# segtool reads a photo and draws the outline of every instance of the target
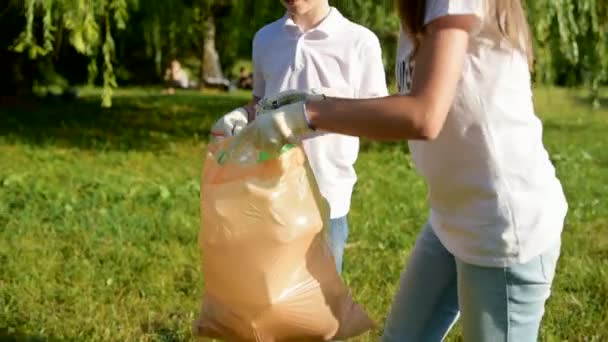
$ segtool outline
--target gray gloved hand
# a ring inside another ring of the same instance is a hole
[[[219,139],[228,137],[233,136],[237,134],[248,125],[248,114],[244,107],[240,107],[227,113],[220,118],[212,127],[211,131],[211,135],[213,139]]]

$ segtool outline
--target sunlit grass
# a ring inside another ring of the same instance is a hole
[[[211,123],[222,113],[248,100],[248,93],[231,94],[183,92],[167,97],[158,89],[120,89],[111,110],[100,109],[96,91],[86,90],[82,100],[74,104],[44,103],[3,110],[0,114],[0,340],[149,341],[182,341],[191,339],[190,325],[197,311],[202,283],[198,255],[198,185],[203,151]],[[559,89],[540,89],[536,91],[538,111],[545,124],[545,141],[567,193],[570,208],[558,273],[542,330],[543,341],[608,341],[608,110],[592,111],[581,92]],[[404,144],[364,144],[357,166],[359,177],[350,218],[352,231],[345,259],[345,277],[356,297],[381,325],[386,315],[401,271],[418,231],[427,217],[425,183],[415,172]],[[380,330],[358,339],[377,342]],[[458,330],[449,339],[459,340]]]

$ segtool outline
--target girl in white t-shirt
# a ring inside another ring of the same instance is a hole
[[[529,31],[520,0],[400,0],[398,5],[403,29],[398,55],[397,73],[401,94],[372,100],[324,99],[303,94],[305,100],[291,104],[288,96],[275,98],[278,108],[261,115],[237,139],[248,143],[253,139],[261,149],[277,148],[315,129],[381,140],[409,140],[412,156],[418,169],[429,184],[430,219],[417,241],[401,279],[401,284],[388,319],[384,336],[384,341],[438,341],[444,338],[460,313],[465,341],[535,341],[553,279],[560,248],[560,238],[567,207],[562,188],[542,142],[542,124],[534,114],[529,67],[533,64]]]

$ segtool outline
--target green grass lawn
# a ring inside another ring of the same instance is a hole
[[[202,155],[211,123],[222,113],[248,100],[248,93],[230,95],[181,92],[174,96],[163,96],[158,89],[125,89],[117,92],[114,109],[100,109],[94,92],[75,105],[28,103],[0,111],[0,341],[32,340],[111,341],[190,341],[190,326],[197,313],[203,281],[200,274],[197,240],[199,226],[198,197]],[[536,91],[537,108],[545,124],[545,141],[566,190],[570,207],[558,272],[542,330],[542,341],[608,341],[608,110],[592,111],[582,92],[562,89],[540,89]],[[414,170],[404,144],[364,143],[357,167],[359,177],[350,218],[352,231],[345,259],[345,277],[356,297],[380,324],[384,321],[404,263],[427,214],[424,183]],[[378,341],[379,329],[357,340]],[[450,336],[451,341],[461,340],[458,327]]]

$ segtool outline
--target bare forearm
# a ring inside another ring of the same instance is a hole
[[[462,72],[469,41],[469,33],[479,24],[475,16],[465,15],[463,16],[449,16],[438,19],[429,24],[416,56],[416,66],[413,77],[413,85],[409,95],[398,95],[382,98],[363,100],[331,99],[307,104],[308,116],[311,123],[316,129],[380,140],[431,140],[436,138],[441,131],[453,102]]]
[[[344,99],[332,99],[316,102],[308,102],[307,107],[308,115],[312,125],[319,130],[388,141],[395,140],[421,140],[433,139],[437,134],[434,123],[430,121],[432,109],[427,107],[421,100],[410,96],[395,95],[388,97],[362,100]]]
[[[248,115],[248,121],[250,122],[254,120],[255,118],[256,113],[255,112],[255,107],[256,105],[261,99],[255,96],[253,96],[251,101],[247,104],[242,107],[247,111]]]

